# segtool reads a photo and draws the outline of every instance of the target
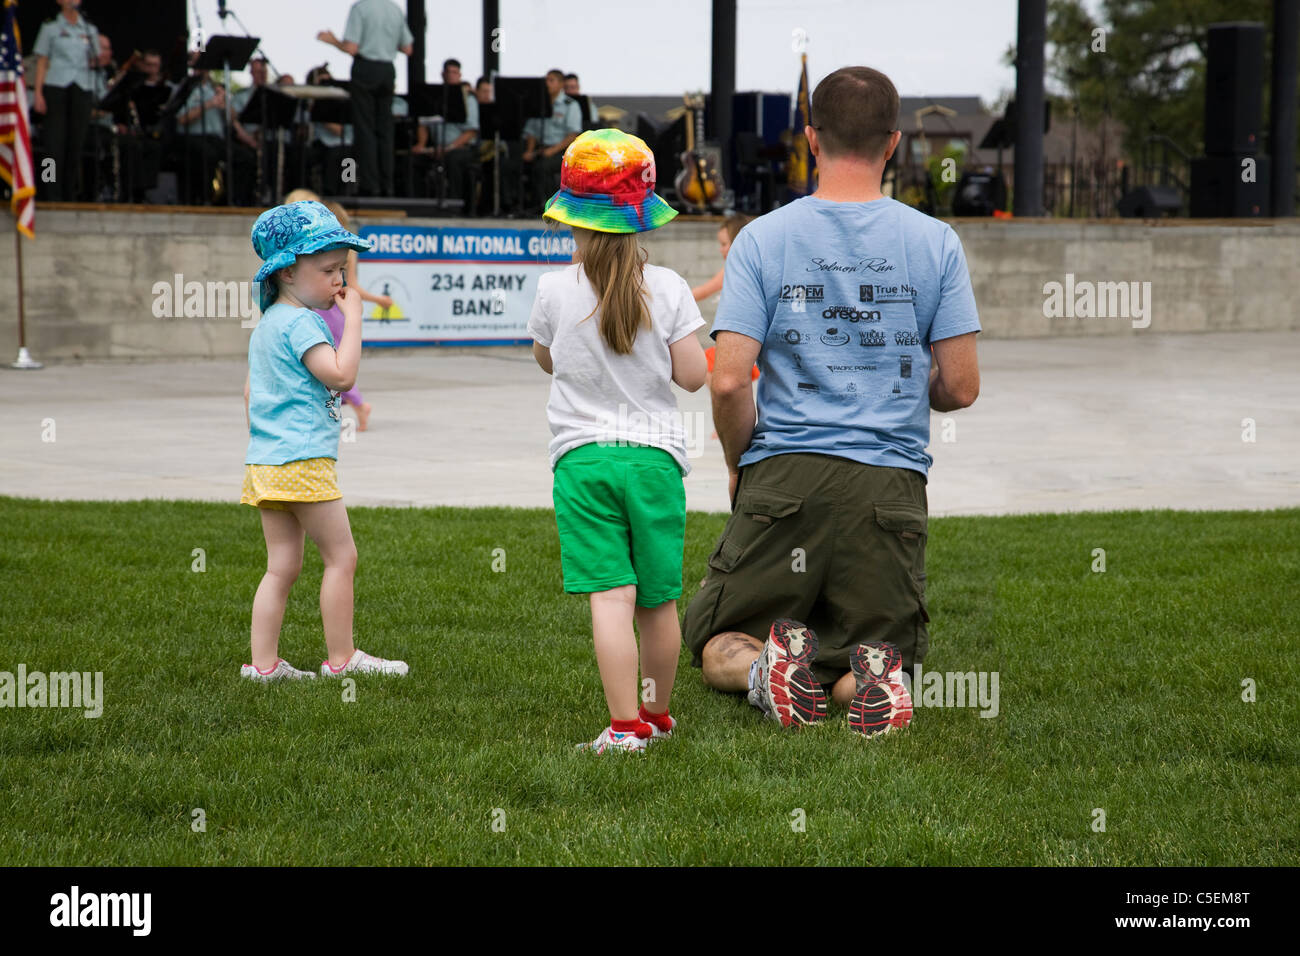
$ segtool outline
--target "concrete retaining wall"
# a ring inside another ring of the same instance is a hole
[[[1300,298],[1295,287],[1300,261],[1300,221],[1029,221],[955,220],[954,224],[966,251],[985,336],[1014,337],[1142,334],[1128,318],[1048,318],[1044,313],[1044,284],[1073,278],[1077,282],[1150,282],[1150,332],[1300,329]],[[248,331],[237,319],[158,318],[153,314],[154,284],[180,274],[188,280],[250,281],[259,264],[247,238],[253,217],[247,213],[50,209],[38,209],[36,241],[23,241],[27,345],[38,360],[238,356],[246,354]],[[645,238],[653,262],[678,270],[692,285],[707,280],[721,264],[716,239],[717,221],[677,221]],[[0,245],[0,360],[11,361],[17,350],[16,277],[11,239]],[[373,215],[354,224],[503,225],[501,221],[405,219]],[[712,318],[717,298],[702,304],[706,319]]]

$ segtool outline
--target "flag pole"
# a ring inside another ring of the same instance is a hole
[[[14,369],[31,370],[43,368],[43,364],[32,359],[25,345],[25,321],[23,283],[23,271],[21,251],[22,233],[15,227],[14,232],[17,275],[18,335],[19,352],[16,361],[9,366]]]

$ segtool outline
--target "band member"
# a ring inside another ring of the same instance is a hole
[[[252,139],[253,148],[261,155],[261,189],[256,198],[260,205],[269,205],[275,192],[274,179],[280,156],[278,145],[283,139],[286,163],[292,169],[292,160],[289,156],[291,141],[291,131],[283,129],[261,130],[260,116],[257,121],[251,122],[240,121],[243,129]],[[258,90],[267,85],[269,78],[269,63],[264,57],[257,57],[249,62],[249,70],[252,81],[252,86],[232,94],[236,117],[240,116]]]
[[[393,62],[398,52],[410,56],[413,51],[413,37],[400,7],[391,0],[357,0],[350,9],[342,41],[329,30],[319,32],[316,38],[353,57],[350,88],[353,123],[355,128],[360,192],[363,196],[394,195],[394,126],[391,102],[393,98],[396,73]]]
[[[564,76],[564,90],[566,95],[575,99],[581,94],[579,78],[577,74],[569,73]],[[598,125],[597,107],[594,101],[588,96],[588,124],[594,127]]]
[[[143,52],[137,68],[145,78],[132,90],[129,99],[135,111],[130,119],[118,119],[125,125],[137,125],[148,134],[157,137],[161,110],[171,96],[175,87],[164,78],[162,70],[162,56],[158,50],[148,49]]]
[[[465,94],[461,81],[461,66],[458,60],[448,59],[443,66],[442,75],[443,83],[460,91],[465,105],[466,119],[464,123],[442,122],[440,131],[423,123],[419,125],[414,151],[416,155],[432,160],[434,167],[441,161],[448,183],[448,191],[451,196],[464,200],[468,212],[473,199],[474,177],[479,161],[478,137],[479,133],[479,118],[478,101],[474,96]]]
[[[582,130],[583,125],[578,102],[565,95],[563,88],[564,72],[553,68],[544,78],[552,106],[551,116],[543,118],[529,118],[524,127],[525,146],[522,157],[524,164],[531,164],[532,203],[539,211],[548,198],[557,192],[564,151]]]
[[[138,203],[145,201],[145,193],[156,186],[164,152],[160,111],[170,98],[173,88],[162,76],[162,57],[157,50],[149,49],[142,53],[135,70],[142,77],[129,91],[125,101],[115,106],[113,118],[119,147],[123,155],[121,193],[127,201]]]
[[[114,59],[111,39],[102,33],[98,37],[97,53],[92,76],[91,103],[91,120],[88,130],[91,142],[92,172],[90,198],[94,201],[112,200],[118,192],[121,180],[122,152],[116,140],[116,131],[113,116],[110,111],[100,109],[99,105],[108,94],[118,74],[118,65]]]
[[[491,79],[485,75],[479,78],[475,87],[475,97],[480,105],[489,104],[493,103],[493,91]]]
[[[54,201],[75,201],[82,197],[83,182],[81,158],[91,117],[94,73],[99,56],[98,30],[79,13],[80,0],[58,0],[60,14],[41,25],[33,50],[37,57],[33,110],[44,115],[42,138],[45,153],[54,160],[54,175],[50,183],[38,177],[47,190],[47,198]]]
[[[176,116],[180,146],[187,156],[182,168],[187,172],[185,188],[186,202],[199,205],[209,198],[208,188],[219,164],[224,168],[226,152],[226,124],[230,122],[233,135],[232,151],[235,168],[233,198],[236,205],[251,205],[255,180],[255,141],[239,123],[232,103],[226,99],[224,86],[214,85],[207,70],[200,71],[200,80]],[[224,189],[230,190],[230,172],[224,171]]]

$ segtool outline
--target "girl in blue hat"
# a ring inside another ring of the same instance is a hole
[[[260,285],[261,318],[250,337],[248,378],[245,394],[250,437],[241,502],[259,508],[267,549],[267,569],[254,598],[251,634],[251,663],[241,666],[241,676],[258,681],[315,677],[313,672],[296,669],[278,656],[279,634],[289,592],[301,569],[306,535],[316,543],[324,564],[320,601],[328,658],[319,667],[322,676],[362,673],[407,674],[407,663],[367,655],[353,644],[353,583],[357,554],[335,473],[340,427],[340,394],[354,386],[360,360],[362,308],[357,290],[343,286],[348,249],[369,249],[371,243],[345,230],[320,202],[294,202],[264,212],[255,223],[250,237],[263,265],[254,278]],[[314,309],[327,309],[337,302],[346,322],[336,351],[330,331]]]

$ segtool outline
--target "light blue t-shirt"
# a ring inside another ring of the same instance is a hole
[[[962,246],[950,226],[890,198],[848,204],[805,196],[748,224],[738,235],[727,255],[721,300],[710,335],[726,330],[744,334],[763,344],[758,358],[757,421],[751,444],[739,460],[742,467],[776,454],[803,452],[837,456],[872,465],[909,468],[926,474],[932,459],[928,453],[930,345],[935,341],[981,330]]]
[[[337,459],[341,417],[339,394],[316,379],[302,362],[303,354],[320,342],[333,346],[335,341],[323,319],[314,311],[277,302],[265,311],[251,335],[249,347],[250,391],[250,437],[245,464],[276,464],[321,457]]]

